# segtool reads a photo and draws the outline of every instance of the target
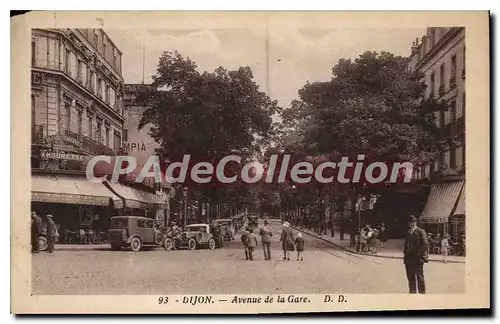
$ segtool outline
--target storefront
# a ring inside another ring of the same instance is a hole
[[[166,205],[164,201],[153,193],[132,187],[125,184],[106,181],[105,184],[108,189],[123,200],[123,207],[115,209],[115,215],[119,215],[142,216],[155,219],[157,223],[163,225],[163,221]]]
[[[47,214],[52,214],[60,235],[59,243],[100,243],[105,240],[109,224],[109,220],[115,209],[123,208],[123,201],[103,184],[90,182],[83,176],[56,175],[50,174],[32,175],[31,188],[31,200],[32,210],[43,216]]]
[[[454,239],[458,236],[460,231],[465,232],[465,188],[464,181],[452,181],[433,184],[431,187],[430,193],[423,211],[419,219],[420,226],[433,236],[437,236],[441,237],[449,233]],[[463,218],[463,222],[459,221]]]

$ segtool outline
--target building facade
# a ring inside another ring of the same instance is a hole
[[[430,192],[420,218],[420,222],[426,226],[430,232],[444,234],[449,233],[457,237],[465,235],[465,179],[466,153],[465,130],[466,98],[466,58],[465,27],[429,27],[422,39],[416,39],[411,48],[411,68],[422,73],[425,82],[427,86],[425,96],[446,103],[447,107],[436,113],[436,123],[439,129],[439,158],[428,165],[422,166],[415,170],[417,179],[427,181],[430,185]]]
[[[95,243],[101,241],[106,235],[111,215],[124,215],[152,216],[162,203],[152,193],[121,183],[91,183],[85,176],[86,163],[96,155],[115,156],[121,151],[125,121],[123,100],[122,53],[102,29],[33,29],[31,47],[31,125],[32,145],[31,164],[32,176],[31,187],[32,197],[31,202],[32,210],[42,215],[52,214],[61,234],[60,241],[67,243],[90,242]]]
[[[137,162],[137,169],[141,171],[150,157],[156,155],[157,142],[148,134],[150,126],[146,124],[143,128],[139,129],[139,124],[144,112],[149,108],[148,104],[137,100],[137,95],[141,90],[149,87],[149,85],[141,84],[125,84],[124,89],[124,115],[125,121],[123,133],[123,150],[127,155],[135,158]],[[154,177],[148,177],[144,179],[143,184],[151,188],[156,191],[158,196],[165,202],[165,209],[157,212],[156,219],[160,224],[168,224],[170,215],[170,192],[171,186],[166,183],[156,183]]]

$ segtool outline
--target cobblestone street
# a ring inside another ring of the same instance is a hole
[[[407,283],[402,260],[380,258],[350,254],[336,248],[330,244],[306,235],[306,249],[303,262],[297,262],[293,251],[291,261],[284,261],[279,240],[280,227],[274,223],[273,261],[264,261],[261,245],[256,249],[254,262],[246,261],[242,245],[237,234],[235,241],[227,242],[222,249],[187,251],[165,251],[161,248],[134,253],[129,251],[56,251],[53,255],[45,253],[33,256],[33,294],[194,294],[279,293],[407,293]],[[431,262],[424,266],[428,293],[463,293],[465,285],[465,263],[450,264]]]

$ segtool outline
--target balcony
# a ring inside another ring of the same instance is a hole
[[[449,79],[450,84],[450,88],[452,89],[456,87],[456,76],[454,76]]]
[[[92,155],[96,155],[115,156],[116,154],[112,149],[86,136],[77,134],[67,130],[65,133],[68,137],[74,138],[80,141],[82,150],[87,152]]]
[[[444,85],[445,84],[441,85],[440,84],[438,91],[438,92],[440,96],[444,94],[444,89],[445,91]]]

